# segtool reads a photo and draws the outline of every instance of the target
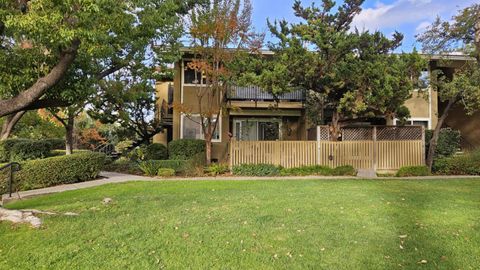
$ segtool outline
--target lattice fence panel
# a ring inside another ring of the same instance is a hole
[[[377,127],[377,141],[395,141],[416,140],[422,140],[424,129],[420,126],[404,126],[400,127]]]
[[[342,140],[345,141],[359,141],[372,140],[373,138],[373,128],[371,127],[346,127],[342,129]]]
[[[329,126],[320,126],[320,140],[323,141],[329,141],[330,139],[330,137]]]

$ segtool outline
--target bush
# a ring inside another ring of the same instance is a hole
[[[357,172],[353,166],[348,165],[344,166],[336,167],[336,168],[332,170],[332,175],[335,176],[356,176],[357,174]]]
[[[425,176],[430,176],[429,169],[427,166],[406,166],[406,167],[399,168],[401,169],[397,172],[396,176],[399,177],[406,177]]]
[[[123,158],[116,160],[109,164],[104,167],[104,170],[107,171],[122,173],[128,174],[141,175],[143,174],[142,170],[139,169],[138,163],[124,158]]]
[[[166,168],[160,168],[158,171],[157,175],[163,177],[168,177],[175,176],[175,171],[174,169]]]
[[[293,168],[283,168],[281,172],[281,175],[286,176],[299,176],[318,175],[323,175],[327,176],[328,175],[332,175],[332,171],[333,171],[330,167],[324,166],[314,165],[312,166],[305,166]]]
[[[158,165],[159,168],[166,168],[173,169],[176,173],[180,173],[184,172],[187,166],[189,161],[183,160],[163,160],[159,161],[156,161]]]
[[[215,176],[225,174],[228,172],[229,172],[229,166],[226,164],[211,164],[211,165],[205,168],[205,172],[210,175]]]
[[[24,139],[6,139],[8,140],[0,141],[0,162],[9,162],[10,160],[10,152],[12,147],[17,144],[23,142],[27,142],[32,140]]]
[[[241,164],[243,165],[238,165],[233,167],[233,173],[234,175],[245,176],[275,176],[280,174],[281,169],[282,168],[277,166],[269,164]]]
[[[145,150],[144,157],[145,160],[164,160],[168,159],[168,153],[166,145],[155,143],[147,146]]]
[[[175,140],[169,143],[168,146],[169,158],[173,160],[188,160],[192,158],[196,155],[205,152],[205,140],[183,139],[178,139],[180,140]]]
[[[158,161],[150,160],[146,160],[148,161],[144,161],[140,162],[138,166],[141,171],[146,175],[150,176],[154,176],[157,175],[158,170],[161,168],[159,165]]]
[[[13,145],[10,150],[10,161],[21,161],[28,160],[39,159],[47,157],[50,153],[50,149],[51,145],[45,141],[33,141],[29,141],[19,142]]]
[[[66,148],[65,143],[65,139],[59,138],[53,138],[49,139],[44,139],[43,141],[49,144],[51,150],[62,150]]]
[[[435,152],[435,156],[440,158],[445,157],[451,157],[457,152],[460,147],[460,140],[461,136],[460,131],[447,128],[443,128],[440,132],[437,146]],[[426,152],[428,155],[429,144],[433,134],[433,130],[427,130],[425,134],[426,146]]]
[[[14,190],[28,190],[49,187],[64,184],[69,184],[91,180],[97,178],[103,166],[105,158],[105,154],[89,152],[90,153],[80,153],[67,156],[61,156],[29,161],[21,162],[21,170],[15,174],[14,183]],[[4,184],[0,184],[0,186],[7,186]],[[1,180],[6,181],[6,179]]]
[[[123,155],[125,155],[127,153],[127,149],[133,145],[133,141],[129,140],[124,140],[126,141],[121,141],[116,144],[115,148],[116,152],[121,153]]]
[[[465,155],[452,157],[448,158],[439,159],[435,160],[433,170],[436,174],[449,175],[480,175],[480,150],[466,154]]]

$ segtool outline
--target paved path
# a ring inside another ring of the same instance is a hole
[[[205,177],[183,178],[171,178],[167,179],[163,178],[156,178],[132,175],[110,172],[103,172],[99,175],[103,178],[97,180],[65,185],[26,191],[22,191],[18,193],[12,194],[12,198],[9,198],[7,194],[2,196],[2,202],[5,203],[10,201],[48,194],[63,192],[65,191],[82,189],[114,183],[122,183],[136,181],[208,181],[241,181],[264,180],[280,181],[283,180],[316,180],[349,179],[355,179],[360,180],[363,178],[353,177],[323,177],[319,176],[291,177]],[[480,179],[479,177],[465,176],[430,176],[428,177],[397,178],[398,180],[403,179],[417,180],[452,179]],[[375,179],[381,180],[392,179],[392,177],[383,178],[379,177]]]

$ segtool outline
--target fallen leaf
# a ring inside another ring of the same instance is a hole
[[[400,235],[399,238],[403,239],[407,238],[407,235]]]
[[[418,262],[416,263],[421,264],[427,264],[428,261],[424,259]]]

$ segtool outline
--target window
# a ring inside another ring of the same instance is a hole
[[[184,83],[187,84],[200,84],[200,79],[202,79],[202,84],[206,84],[206,80],[205,76],[202,76],[201,72],[197,71],[197,72],[189,67],[189,63],[193,62],[191,61],[184,61],[183,71],[184,77]]]
[[[201,119],[199,115],[193,115],[188,117],[184,115],[182,115],[181,132],[181,138],[184,139],[204,139],[203,130],[202,132],[201,123]],[[220,142],[221,140],[220,134],[221,126],[221,121],[220,121],[217,126],[213,135],[213,137],[212,141],[215,142]],[[214,121],[218,120],[215,117]]]
[[[234,121],[234,132],[236,140],[245,141],[274,141],[280,139],[280,128],[281,124],[279,119],[238,119]]]
[[[408,119],[405,125],[412,125],[419,126],[423,126],[427,129],[430,129],[430,120],[428,119]],[[397,119],[395,119],[395,125],[399,125],[399,120]]]

